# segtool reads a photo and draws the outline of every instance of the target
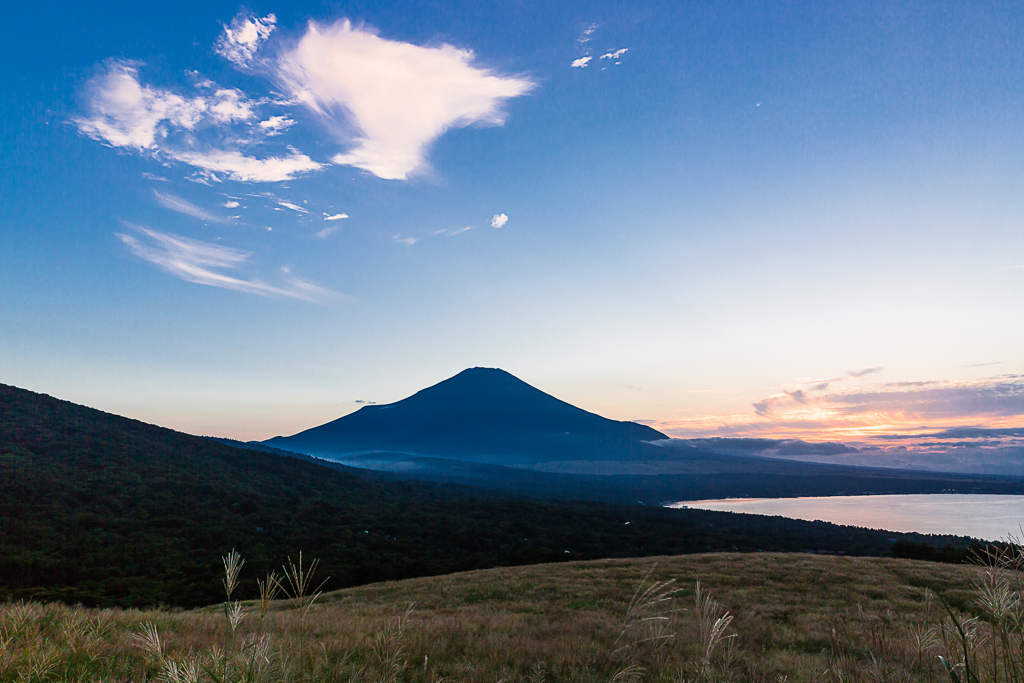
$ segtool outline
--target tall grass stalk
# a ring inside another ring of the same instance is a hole
[[[660,581],[651,581],[651,576],[656,566],[652,566],[637,587],[628,605],[621,630],[615,642],[618,647],[612,653],[618,654],[642,644],[650,643],[660,647],[675,638],[675,633],[671,630],[673,616],[677,610],[674,604],[680,590],[675,587],[675,579]]]
[[[717,648],[723,641],[733,639],[735,635],[724,635],[733,619],[732,615],[725,610],[709,593],[703,590],[699,580],[696,583],[694,599],[695,609],[698,618],[700,645],[700,657],[697,677],[698,681],[709,680],[712,670],[712,656]]]
[[[311,606],[321,594],[322,587],[330,577],[325,578],[315,589],[312,588],[313,580],[319,561],[316,557],[307,568],[303,569],[303,560],[301,550],[297,566],[288,556],[287,564],[283,567],[284,576],[287,582],[287,588],[282,584],[283,591],[296,603],[304,620]]]

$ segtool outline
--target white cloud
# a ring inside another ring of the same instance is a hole
[[[273,116],[266,120],[259,123],[260,128],[264,130],[266,134],[271,136],[280,134],[295,124],[295,121],[283,115]]]
[[[415,244],[418,240],[418,238],[412,237],[403,237],[399,235],[394,235],[393,240],[402,244],[411,245]]]
[[[308,213],[308,210],[300,206],[293,203],[282,200],[278,200],[278,204],[281,206],[300,213]]]
[[[224,25],[222,33],[216,43],[214,48],[217,53],[240,67],[247,67],[253,59],[260,46],[270,35],[274,31],[276,23],[276,17],[273,13],[259,19],[250,13],[243,12],[233,19],[230,26]]]
[[[628,48],[623,48],[616,51],[607,53],[603,55],[601,55],[600,59],[609,59],[616,60],[620,58],[624,54],[628,51]]]
[[[229,200],[222,205],[226,208],[235,208],[239,206],[240,205],[238,201],[233,200]]]
[[[303,173],[317,170],[325,166],[292,148],[287,156],[273,156],[261,159],[246,155],[237,149],[220,149],[203,145],[197,136],[199,124],[222,126],[251,119],[255,116],[252,102],[237,90],[219,89],[210,97],[187,98],[170,91],[140,84],[137,64],[126,62],[111,62],[103,73],[93,78],[87,85],[87,106],[90,116],[72,119],[81,132],[94,139],[116,147],[126,148],[189,164],[204,172],[195,181],[220,180],[212,174],[221,173],[234,180],[246,182],[275,182],[289,180]]]
[[[500,108],[505,100],[525,94],[535,86],[530,78],[505,76],[473,65],[474,53],[451,46],[423,47],[383,38],[346,20],[329,25],[310,22],[304,37],[277,62],[277,76],[298,100],[318,114],[337,134],[352,145],[348,151],[332,158],[335,163],[357,167],[384,179],[403,179],[425,168],[427,151],[432,141],[452,127],[464,127],[474,123],[501,125],[505,119]]]
[[[87,85],[90,117],[73,119],[80,131],[96,140],[104,141],[113,146],[141,150],[154,149],[167,135],[167,124],[191,131],[201,119],[207,108],[205,98],[188,99],[169,91],[141,85],[137,77],[137,65],[127,62],[110,63],[106,72],[93,78]]]
[[[216,91],[208,105],[209,112],[216,121],[227,123],[237,121],[245,121],[254,118],[253,105],[244,94],[235,89],[221,89]]]
[[[125,233],[116,234],[135,255],[155,265],[165,271],[185,281],[264,296],[279,296],[314,301],[321,301],[336,297],[336,293],[290,275],[286,270],[283,286],[273,286],[256,279],[249,279],[219,272],[225,270],[236,270],[248,263],[252,253],[233,248],[162,232],[139,226],[128,225],[144,239]]]
[[[592,60],[592,56],[585,56],[575,60],[571,63],[571,67],[578,68],[586,67],[588,63]]]
[[[345,219],[349,217],[346,213],[340,213],[332,215],[329,215],[325,213],[324,218],[325,221],[334,221],[342,219]]]
[[[333,234],[338,231],[339,227],[338,225],[332,225],[322,229],[314,234],[315,238],[325,239]]]
[[[143,172],[142,177],[152,181],[167,182],[171,182],[168,178],[161,176],[156,175],[150,172]]]
[[[225,223],[228,221],[222,217],[214,215],[195,205],[179,197],[154,190],[154,194],[158,203],[167,208],[177,212],[197,218],[204,221],[221,223]]]
[[[580,37],[577,39],[579,43],[583,44],[591,40],[590,36],[599,28],[599,25],[595,23],[591,23],[582,33]]]
[[[494,228],[499,229],[506,225],[509,219],[505,213],[501,213],[493,216],[490,223],[491,227]]]
[[[453,236],[461,234],[472,229],[472,226],[467,226],[460,229],[453,230],[449,232],[449,236]]]
[[[225,174],[233,180],[244,182],[277,182],[289,180],[301,174],[321,169],[323,165],[294,150],[287,156],[259,159],[245,155],[238,151],[213,149],[204,151],[167,152],[169,157],[184,162],[208,172]]]

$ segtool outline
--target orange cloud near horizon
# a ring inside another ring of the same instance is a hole
[[[778,393],[754,404],[750,411],[702,415],[677,419],[644,421],[649,425],[670,436],[678,438],[708,438],[712,437],[798,439],[814,442],[855,442],[871,444],[891,440],[892,436],[925,438],[939,431],[958,427],[997,428],[1024,428],[1024,377],[1015,374],[983,379],[959,381],[902,382],[862,385],[830,391],[826,382],[809,389],[799,388]]]

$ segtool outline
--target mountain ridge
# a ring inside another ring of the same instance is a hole
[[[611,451],[617,457],[638,457],[643,443],[670,438],[650,427],[633,422],[612,420],[574,406],[534,387],[502,369],[473,367],[393,403],[367,406],[335,420],[290,436],[280,436],[261,442],[269,446],[300,451],[311,455],[350,454],[384,451],[433,456],[455,456],[467,459],[497,457],[514,462],[594,455]]]
[[[324,589],[479,568],[569,560],[675,554],[723,549],[796,551],[806,547],[873,555],[889,551],[891,533],[826,524],[703,511],[569,501],[541,501],[460,486],[356,477],[336,463],[321,464],[306,457],[241,449],[0,383],[0,600],[54,600],[103,606],[198,605],[223,601],[219,559],[234,547],[246,558],[249,577],[264,575],[301,551],[320,560],[321,576],[331,577]],[[899,534],[899,538],[965,545],[970,539]],[[256,587],[252,578],[243,580],[239,595],[256,597]],[[470,467],[463,485],[477,482],[478,463]],[[544,484],[552,477],[538,475],[538,496],[550,495]]]

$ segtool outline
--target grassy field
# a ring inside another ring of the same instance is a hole
[[[310,681],[536,683],[559,681],[638,683],[642,681],[951,681],[938,655],[954,663],[964,660],[961,637],[941,600],[948,604],[969,636],[968,664],[975,663],[975,680],[1002,680],[982,670],[990,657],[1002,658],[992,626],[966,617],[993,613],[978,600],[987,573],[981,568],[889,559],[787,554],[720,554],[615,560],[497,569],[371,585],[324,594],[316,600],[231,603],[190,611],[95,610],[13,602],[0,608],[0,680]],[[989,572],[988,582],[1017,579],[1016,572]],[[974,680],[961,665],[959,676]]]

